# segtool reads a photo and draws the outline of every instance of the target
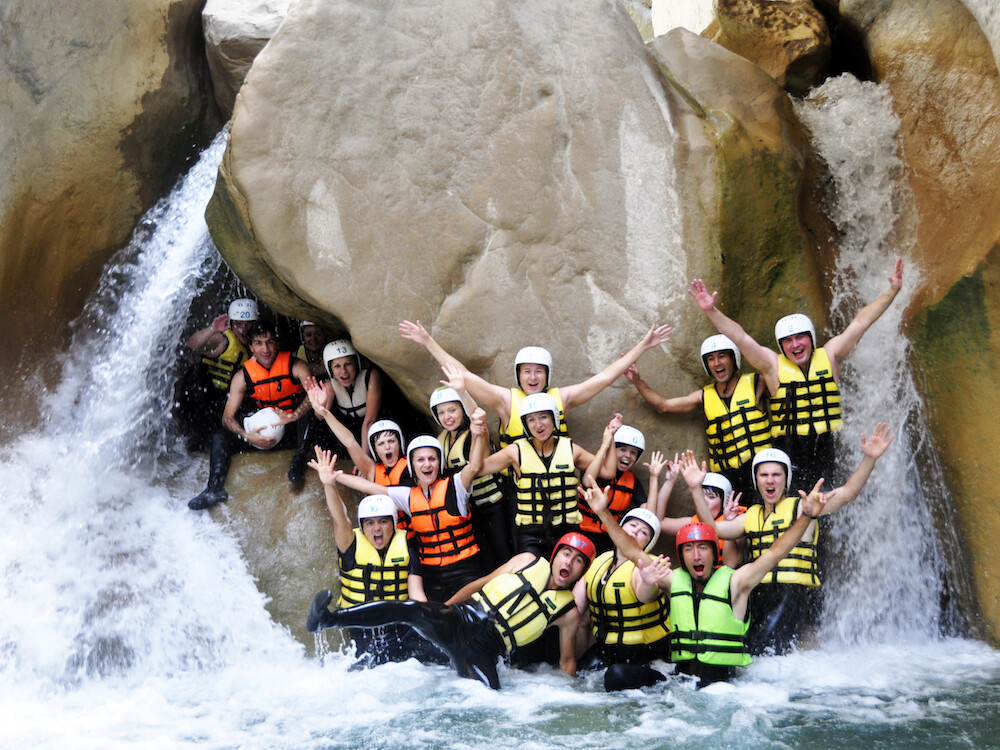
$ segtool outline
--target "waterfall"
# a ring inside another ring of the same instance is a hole
[[[952,503],[924,416],[922,402],[909,366],[909,342],[901,332],[903,314],[919,279],[919,269],[907,264],[902,292],[841,365],[841,376],[846,428],[837,438],[844,479],[861,458],[860,433],[870,436],[877,421],[887,421],[898,438],[878,463],[862,495],[831,519],[828,545],[832,561],[825,582],[824,638],[850,643],[888,642],[900,638],[931,638],[968,629],[957,600],[971,601],[967,576],[962,576],[958,554],[948,561],[942,542],[955,537]],[[844,330],[861,307],[885,291],[896,255],[905,256],[914,238],[912,202],[906,186],[905,166],[898,154],[899,121],[893,112],[888,87],[843,76],[826,82],[796,107],[798,114],[812,132],[814,146],[828,166],[832,180],[825,209],[840,234],[836,265],[828,282],[831,300],[829,336]],[[959,573],[944,576],[949,565],[957,566]]]

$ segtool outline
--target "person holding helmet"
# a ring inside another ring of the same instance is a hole
[[[313,377],[320,382],[328,380],[330,376],[326,368],[323,353],[326,342],[326,337],[319,325],[313,322],[304,320],[299,322],[298,326],[301,343],[295,355],[299,359],[306,362]]]
[[[295,445],[295,431],[286,430],[280,444],[274,438],[262,436],[263,425],[247,431],[240,418],[241,414],[270,407],[275,410],[280,425],[287,425],[298,421],[311,410],[301,384],[310,376],[307,366],[288,352],[279,352],[273,325],[262,320],[254,321],[249,333],[251,356],[233,376],[222,417],[222,425],[225,429],[213,435],[210,456],[210,474],[206,489],[187,503],[191,510],[207,509],[227,500],[228,496],[225,486],[232,454],[248,445],[264,450]],[[289,472],[289,479],[295,484],[292,472],[296,465],[297,455]]]
[[[451,363],[466,369],[468,393],[478,402],[494,410],[500,417],[500,441],[502,449],[525,435],[521,417],[521,403],[527,396],[545,392],[554,399],[557,407],[557,430],[559,435],[566,435],[564,416],[566,412],[589,401],[619,378],[645,351],[667,343],[672,328],[665,325],[651,327],[644,337],[628,352],[595,375],[580,383],[556,388],[552,386],[552,358],[549,351],[539,346],[523,347],[515,357],[514,371],[516,387],[507,388],[491,383],[470,372],[432,338],[419,321],[413,322],[405,320],[398,325],[402,336],[424,346],[440,364]]]
[[[178,417],[190,437],[189,450],[202,450],[210,436],[219,426],[218,419],[223,410],[232,376],[250,356],[248,334],[250,326],[259,318],[257,303],[250,299],[236,299],[231,302],[227,312],[215,317],[210,325],[193,333],[188,340],[187,347],[202,355],[199,364],[187,372],[182,381]]]
[[[310,632],[332,627],[355,627],[372,628],[404,622],[448,655],[459,676],[475,679],[494,689],[500,689],[497,660],[534,642],[550,627],[558,628],[560,651],[559,667],[569,676],[576,675],[576,640],[579,616],[571,590],[596,555],[592,543],[580,533],[569,533],[559,539],[549,559],[529,553],[516,555],[489,574],[466,585],[444,604],[392,601],[375,602],[330,612],[332,592],[320,591],[313,600],[306,625]]]
[[[775,327],[775,337],[779,352],[759,344],[738,324],[716,308],[717,292],[709,293],[703,281],[695,278],[689,290],[699,307],[720,332],[734,341],[748,361],[761,373],[770,396],[771,432],[774,445],[796,457],[803,485],[809,488],[820,476],[831,477],[836,468],[833,433],[843,428],[839,386],[841,360],[849,355],[864,334],[882,315],[902,288],[903,260],[899,256],[889,277],[889,288],[873,302],[862,308],[844,330],[819,347],[814,325],[807,316],[797,313],[780,318]]]
[[[384,486],[360,477],[343,474],[337,475],[337,482],[365,494],[386,494],[395,502],[398,508],[410,517],[409,530],[414,537],[423,569],[424,590],[429,601],[444,601],[463,586],[481,576],[479,548],[472,529],[470,502],[472,484],[481,466],[487,443],[487,436],[483,410],[475,409],[469,426],[473,437],[469,463],[457,473],[441,477],[443,450],[438,440],[430,435],[415,436],[407,445],[407,462],[413,486]]]
[[[805,625],[813,623],[818,613],[820,580],[817,562],[817,548],[819,541],[819,524],[812,518],[799,536],[792,552],[762,578],[763,583],[754,593],[748,650],[754,655],[769,650],[779,654],[791,649]],[[780,449],[770,448],[757,453],[752,464],[756,491],[761,501],[733,519],[717,521],[708,508],[701,489],[705,476],[705,463],[699,464],[690,450],[681,457],[681,471],[690,489],[699,519],[713,527],[721,539],[739,540],[745,537],[750,561],[755,561],[765,553],[781,532],[791,527],[804,514],[800,498],[787,494],[792,478],[791,458]],[[829,515],[856,498],[863,488],[876,463],[894,439],[886,423],[878,423],[869,439],[861,434],[862,460],[845,485],[822,494],[825,500],[822,512],[816,515]],[[821,477],[812,490],[818,493],[824,481]]]
[[[556,400],[547,393],[538,392],[528,396],[520,403],[520,414],[526,436],[492,454],[484,462],[480,475],[493,474],[511,468],[515,476],[515,550],[540,554],[566,533],[578,530],[582,518],[578,503],[578,469],[583,470],[591,465],[595,456],[574,443],[570,438],[557,434],[559,411]],[[602,466],[603,478],[611,478],[614,472]]]
[[[641,483],[632,471],[645,449],[645,436],[634,427],[623,425],[621,415],[616,413],[605,429],[601,444],[585,474],[595,477],[602,473],[613,476],[611,480],[605,479],[596,480],[599,487],[610,486],[611,490],[609,508],[619,522],[630,508],[647,506],[647,494]],[[580,505],[581,518],[580,530],[594,542],[599,553],[607,552],[613,547],[604,527],[587,505]],[[654,459],[662,454],[654,452]],[[610,450],[613,441],[614,451]]]
[[[764,380],[756,373],[740,374],[741,357],[739,348],[726,335],[718,334],[706,338],[701,345],[700,355],[704,370],[714,381],[686,396],[665,398],[650,387],[640,375],[636,364],[631,365],[625,374],[645,401],[653,406],[659,413],[686,414],[701,408],[707,421],[706,430],[708,442],[709,467],[711,471],[724,474],[740,492],[749,492],[751,484],[749,466],[754,453],[771,445],[771,427]]]
[[[491,474],[477,477],[472,483],[472,516],[473,530],[482,555],[484,568],[493,570],[512,555],[512,547],[504,497],[499,475]],[[471,439],[469,414],[476,409],[476,404],[466,395],[469,404],[464,403],[458,389],[443,385],[433,391],[429,399],[430,410],[436,422],[443,428],[438,437],[444,453],[443,474],[448,475],[461,470],[468,462],[471,449]],[[455,382],[464,384],[464,374],[456,369],[451,369],[456,378]]]
[[[359,527],[352,529],[345,505],[336,488],[335,456],[317,446],[309,466],[316,470],[323,485],[326,501],[334,526],[334,539],[339,552],[340,592],[338,607],[345,608],[372,601],[426,601],[418,557],[412,544],[408,544],[405,531],[395,528],[396,506],[386,495],[368,495],[360,501],[357,508]],[[403,626],[388,626],[372,631],[352,629],[347,637],[355,642],[356,653],[372,666],[389,661],[401,661],[411,657],[427,658],[426,650],[417,643],[412,630]]]
[[[638,564],[613,545],[610,550],[598,555],[574,591],[582,623],[590,622],[589,640],[592,644],[577,663],[580,669],[607,668],[604,687],[608,691],[645,687],[665,679],[664,674],[648,666],[652,660],[669,660],[669,601],[660,583],[669,570],[669,564],[662,556],[649,561],[643,557]],[[659,519],[648,508],[633,508],[621,517],[620,527],[648,554],[654,548],[659,537]],[[609,486],[603,493],[609,511],[614,489]],[[589,475],[585,480],[589,487],[600,489]]]

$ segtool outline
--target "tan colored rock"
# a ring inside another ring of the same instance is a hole
[[[55,332],[78,311],[107,256],[126,241],[138,217],[178,174],[188,149],[203,127],[207,111],[197,53],[200,3],[191,0],[163,2],[129,2],[101,0],[89,3],[39,3],[28,0],[7,0],[0,9],[0,180],[0,313],[5,325],[5,360],[11,365],[30,338],[51,370],[51,352],[62,345]],[[12,400],[19,406],[26,400],[20,395]]]
[[[216,101],[227,118],[232,112],[236,95],[256,56],[267,43],[280,25],[288,11],[291,0],[207,0],[202,15],[208,64],[211,72]]]
[[[704,32],[704,36],[751,61],[763,69],[791,93],[801,95],[822,81],[829,62],[831,38],[824,18],[808,0],[715,0],[715,19]]]
[[[620,0],[624,8],[632,19],[644,40],[649,40],[654,36],[651,12],[651,0]]]

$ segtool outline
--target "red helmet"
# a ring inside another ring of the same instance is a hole
[[[687,524],[678,531],[676,538],[676,544],[679,555],[682,546],[687,543],[702,541],[709,542],[718,547],[718,536],[713,526],[701,522]]]
[[[596,556],[596,548],[593,542],[586,536],[577,532],[569,532],[561,537],[554,547],[550,558],[550,562],[554,561],[555,556],[561,546],[568,546],[581,553],[588,559],[588,562],[592,562]]]

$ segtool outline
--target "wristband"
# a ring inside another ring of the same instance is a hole
[[[817,520],[821,517],[818,515],[811,515],[803,511],[803,515],[808,518],[812,520]]]

